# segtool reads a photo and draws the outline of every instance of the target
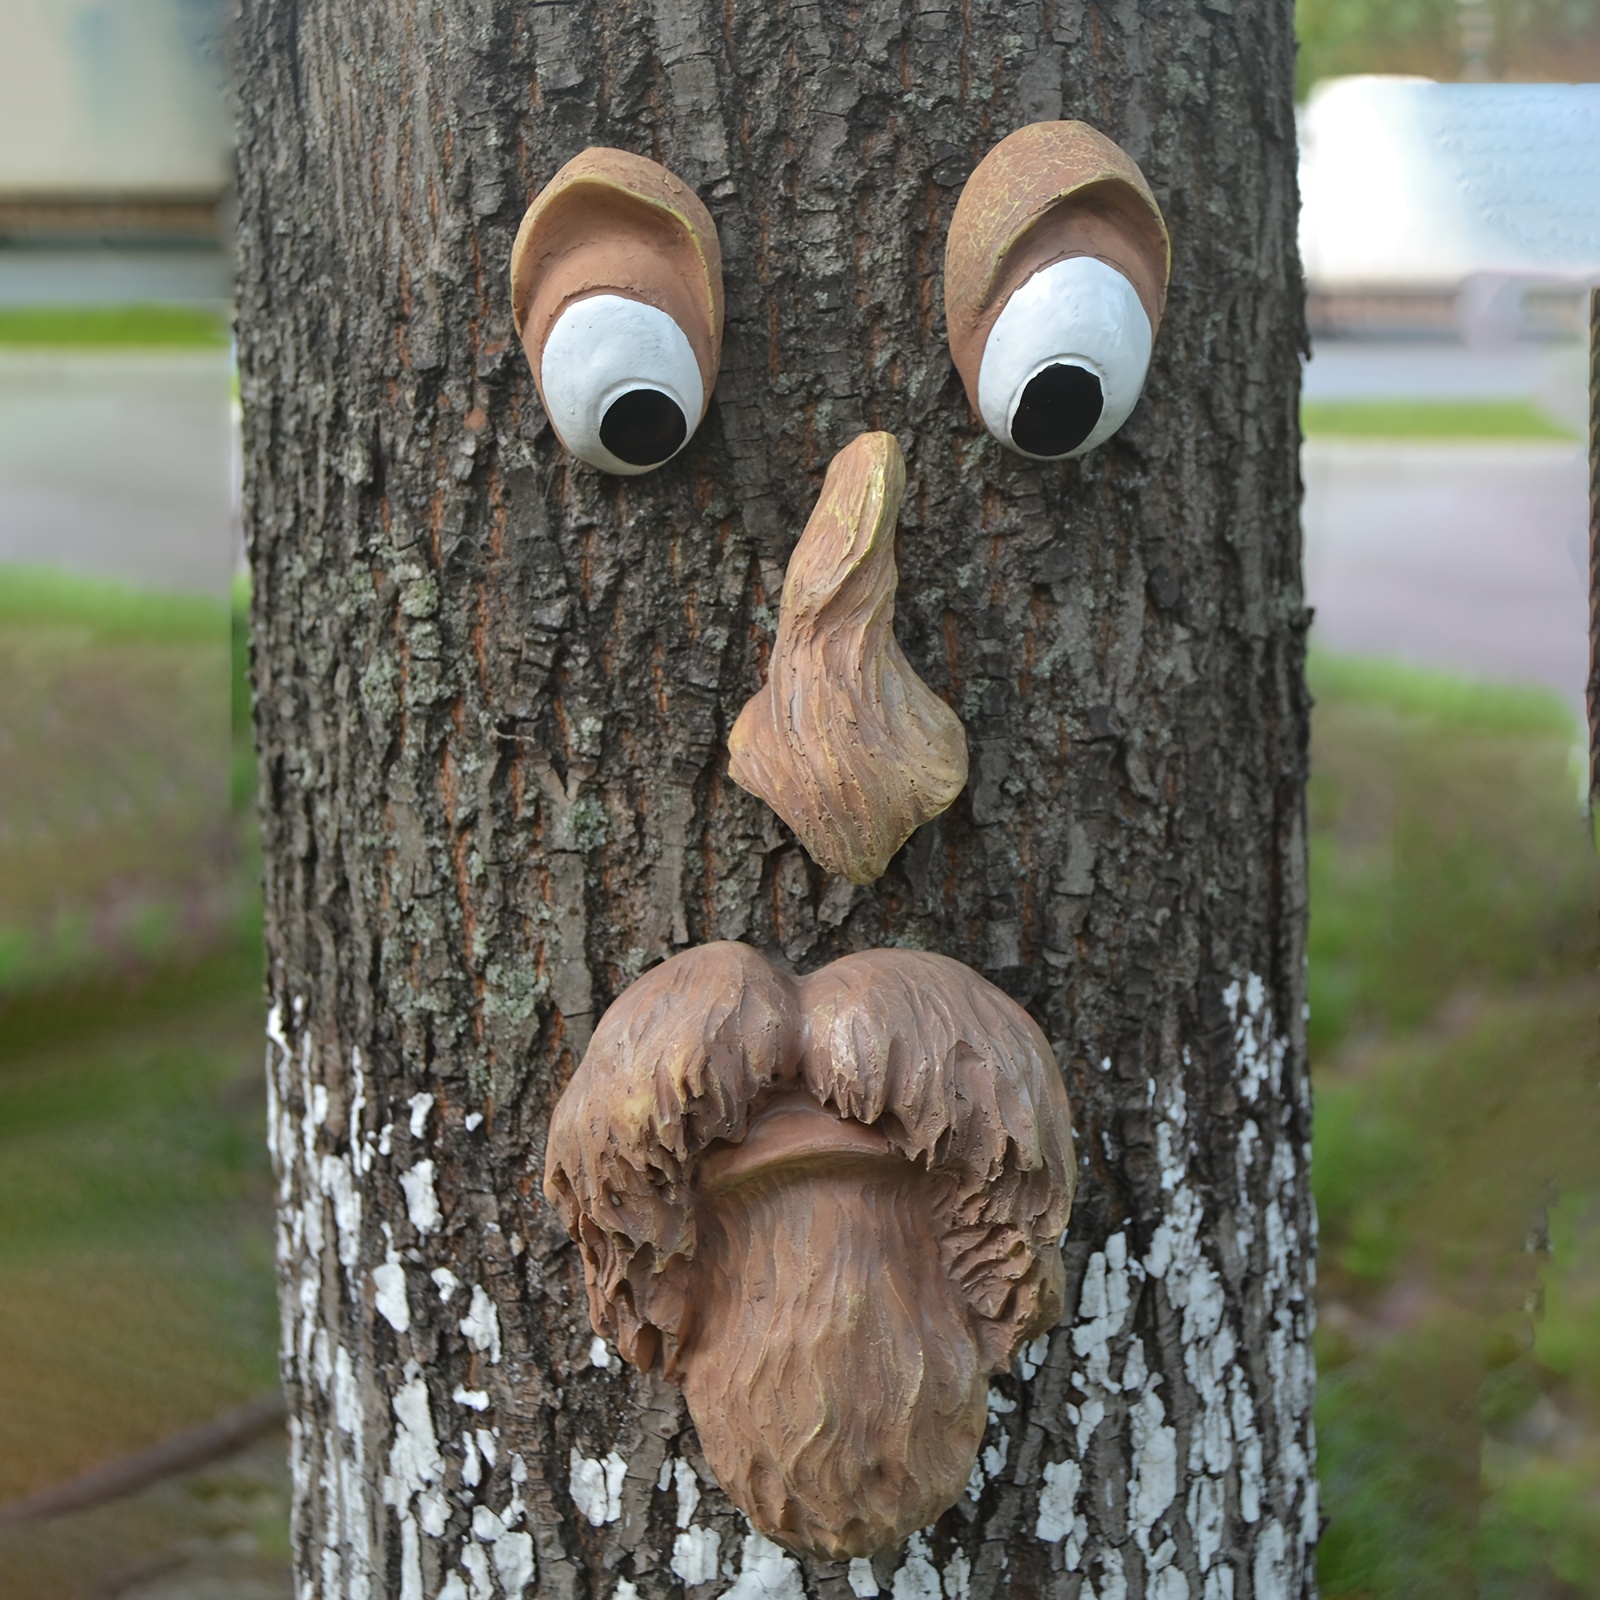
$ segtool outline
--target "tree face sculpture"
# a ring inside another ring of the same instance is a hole
[[[582,1249],[592,1324],[641,1369],[657,1368],[682,1387],[712,1471],[760,1531],[793,1549],[835,1559],[890,1549],[949,1506],[967,1483],[983,1430],[988,1379],[1060,1314],[1063,1274],[1058,1246],[1073,1194],[1070,1109],[1046,1040],[1022,1009],[968,968],[941,956],[905,950],[864,951],[797,980],[740,944],[714,943],[673,958],[632,985],[605,1016],[552,1121],[544,1188]]]
[[[592,1325],[634,1363],[681,1384],[712,1471],[762,1534],[825,1559],[873,1555],[937,1519],[967,1484],[986,1422],[988,1380],[1062,1311],[1061,1239],[1074,1187],[1069,1106],[1046,1040],[1020,1008],[969,968],[942,956],[894,949],[863,951],[796,979],[739,944],[717,943],[675,957],[633,985],[606,1015],[551,1121],[545,1189],[582,1249]],[[779,812],[823,869],[864,885],[875,881],[914,830],[954,802],[968,779],[967,737],[957,714],[916,676],[894,636],[894,528],[906,476],[895,437],[874,431],[841,448],[789,565],[768,678],[731,729],[729,775]],[[1024,455],[1080,454],[1114,432],[1139,397],[1164,296],[1169,259],[1163,222],[1137,166],[1086,125],[1051,122],[1012,134],[977,169],[952,222],[947,279],[953,356],[986,427]],[[702,205],[662,168],[600,149],[571,161],[527,212],[512,269],[518,325],[548,409],[565,384],[598,417],[619,384],[669,399],[698,420],[714,371],[721,320],[714,229]],[[656,464],[592,442],[575,421],[562,434],[579,457],[618,474]],[[645,359],[653,340],[627,333],[664,320],[677,330],[681,382]],[[609,343],[583,318],[620,317]]]

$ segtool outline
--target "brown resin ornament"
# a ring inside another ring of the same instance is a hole
[[[894,636],[895,527],[905,483],[904,460],[893,434],[862,434],[832,459],[819,500],[789,562],[766,683],[742,710],[729,739],[731,778],[774,808],[823,868],[862,885],[876,880],[912,831],[953,803],[967,781],[968,755],[964,729],[957,714],[916,676]]]
[[[720,248],[713,220],[693,190],[660,164],[621,150],[597,147],[584,150],[561,168],[527,209],[512,250],[511,281],[514,320],[547,413],[562,443],[582,460],[616,474],[649,471],[681,448],[703,418],[717,377],[723,326],[723,293]]]
[[[988,1382],[1061,1313],[1064,1279],[1059,1243],[1071,1206],[1075,1176],[1068,1097],[1046,1040],[1026,1012],[975,972],[939,954],[885,948],[847,956],[803,979],[781,972],[749,947],[722,941],[682,953],[638,979],[607,1012],[551,1120],[544,1190],[582,1251],[592,1326],[636,1365],[681,1384],[709,1466],[759,1532],[795,1550],[834,1560],[891,1549],[946,1510],[966,1486],[985,1427]]]

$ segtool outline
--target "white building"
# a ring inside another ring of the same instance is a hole
[[[87,226],[102,232],[216,233],[216,204],[232,183],[232,129],[226,97],[223,35],[231,8],[225,0],[0,0],[0,233],[72,232]]]
[[[1314,91],[1301,119],[1302,257],[1312,298],[1312,324],[1333,333],[1412,323],[1411,331],[1463,331],[1476,336],[1575,337],[1586,318],[1586,286],[1600,282],[1600,85],[1440,83],[1401,77],[1357,77],[1330,81]]]

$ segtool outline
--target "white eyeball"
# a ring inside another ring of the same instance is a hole
[[[1105,441],[1124,423],[1136,404],[1147,373],[1153,342],[1151,323],[1130,281],[1098,258],[1079,255],[1041,268],[1012,294],[987,336],[978,376],[978,408],[991,434],[1011,448],[1032,458],[1059,459],[1083,455]]]
[[[670,315],[649,304],[612,294],[598,294],[570,303],[552,326],[541,353],[540,386],[550,420],[568,450],[587,463],[612,474],[638,475],[658,467],[679,451],[701,420],[705,397],[700,368],[687,336]]]

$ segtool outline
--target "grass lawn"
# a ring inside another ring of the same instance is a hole
[[[230,329],[226,315],[205,307],[158,304],[129,304],[100,306],[32,306],[0,307],[0,346],[71,347],[91,349],[215,347],[229,345]]]
[[[0,999],[155,969],[239,937],[254,900],[241,870],[241,828],[230,793],[234,711],[229,688],[231,637],[227,606],[203,598],[147,595],[112,583],[81,580],[28,568],[0,567]]]
[[[1402,399],[1305,400],[1301,407],[1302,430],[1308,439],[1339,438],[1382,440],[1436,441],[1462,440],[1561,441],[1577,439],[1528,399]]]
[[[237,613],[209,600],[155,595],[39,570],[0,568],[0,1218],[0,1501],[11,1500],[211,1418],[273,1387],[276,1345],[270,1181],[265,1145],[258,895],[247,811],[249,759],[238,740],[245,710]],[[200,1592],[288,1598],[286,1472],[281,1435],[235,1459],[96,1510],[0,1534],[0,1592],[16,1600],[89,1600],[173,1569]]]
[[[0,1501],[13,1499],[214,1416],[274,1383],[275,1312],[261,1064],[261,1005],[258,961],[244,951],[153,986],[137,998],[97,996],[98,1004],[36,1005],[0,1019],[0,1337]]]
[[[118,585],[27,569],[0,568],[0,1218],[0,1502],[212,1415],[272,1383],[274,1336],[260,1073],[261,1008],[258,899],[247,818],[229,789],[239,684],[228,608],[210,600],[144,594]]]
[[[1314,1178],[1321,1228],[1318,1427],[1326,1529],[1319,1566],[1325,1600],[1408,1600],[1600,1596],[1600,986],[1595,973],[1600,880],[1578,801],[1573,722],[1559,703],[1537,692],[1485,688],[1369,662],[1314,662],[1311,989],[1316,1108]]]
[[[0,628],[66,627],[85,631],[101,639],[123,639],[147,645],[202,641],[214,643],[230,639],[230,619],[227,607],[206,595],[157,592],[136,588],[115,580],[69,573],[54,568],[0,563]]]
[[[127,994],[75,995],[65,1004],[38,1003],[0,1015],[0,1335],[0,1501],[15,1498],[214,1418],[274,1386],[277,1318],[262,1082],[262,1007],[257,956],[243,951]],[[10,1600],[98,1600],[109,1594],[148,1593],[139,1580],[176,1574],[185,1586],[159,1594],[289,1600],[286,1440],[279,1432],[236,1457],[85,1512],[0,1533],[0,1591]]]
[[[294,1600],[289,1543],[289,1496],[286,1437],[280,1430],[224,1461],[154,1485],[140,1493],[76,1514],[0,1536],[0,1570],[4,1570],[6,1600],[267,1600]]]

